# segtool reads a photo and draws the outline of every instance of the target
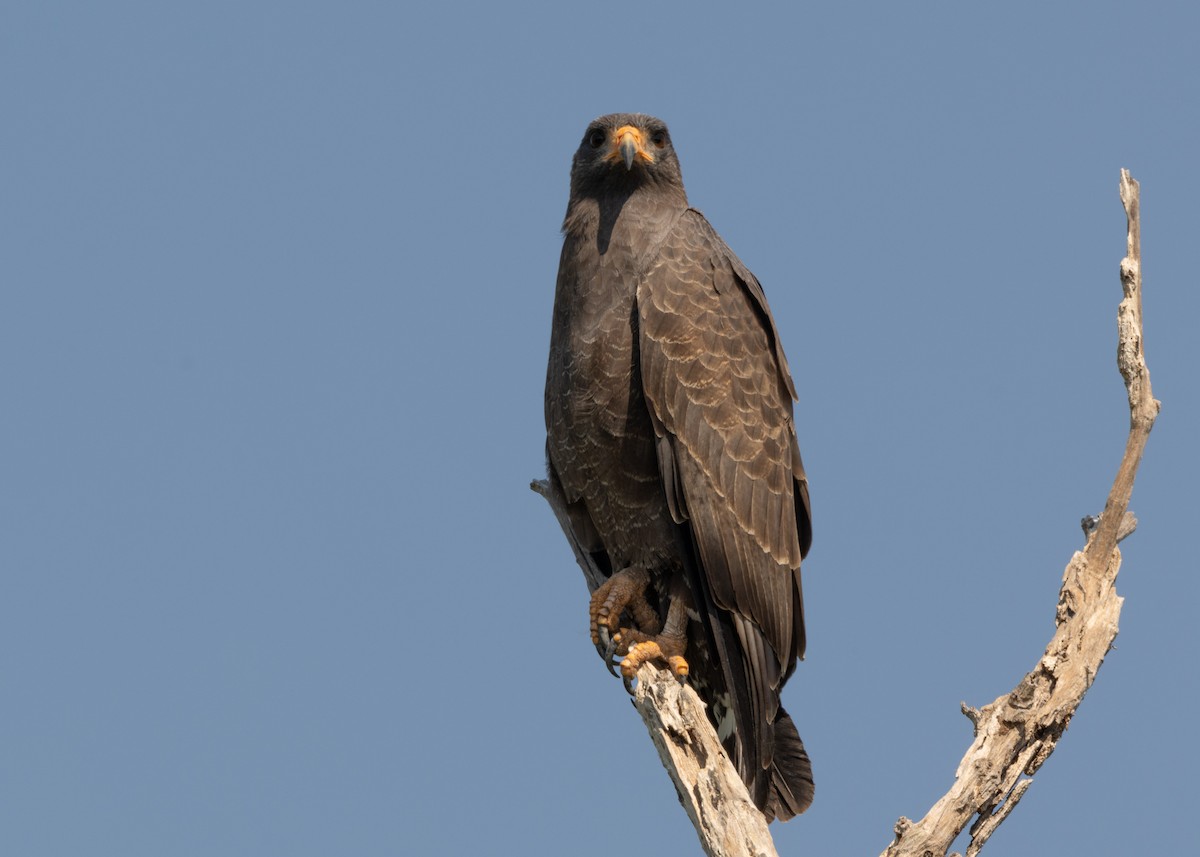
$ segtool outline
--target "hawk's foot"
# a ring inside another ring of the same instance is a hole
[[[664,620],[647,601],[645,593],[651,579],[646,570],[638,567],[629,567],[613,575],[594,592],[590,605],[591,633],[593,642],[601,653],[610,672],[616,676],[615,667],[619,666],[627,689],[631,689],[631,683],[641,665],[650,661],[661,661],[682,681],[688,674],[689,668],[684,656],[686,645],[686,601],[680,592],[670,599],[670,607]],[[630,620],[629,625],[621,625],[622,617]]]
[[[689,666],[683,655],[686,647],[686,638],[670,636],[664,634],[651,638],[633,631],[623,630],[617,636],[617,651],[624,655],[620,662],[621,676],[627,691],[633,694],[633,682],[640,667],[647,662],[656,661],[663,663],[681,682],[685,680],[689,671]]]
[[[649,661],[657,660],[665,663],[674,675],[681,679],[686,678],[689,671],[689,666],[683,655],[685,649],[684,642],[665,637],[654,638],[633,644],[621,662],[621,673],[627,679],[633,679],[641,665]]]
[[[628,614],[636,631],[646,635],[657,635],[662,627],[662,620],[646,600],[645,592],[650,580],[648,571],[638,567],[629,567],[614,574],[592,593],[589,610],[591,637],[597,648],[611,649],[613,639],[618,633],[623,612]],[[611,660],[611,652],[606,654],[606,660]]]

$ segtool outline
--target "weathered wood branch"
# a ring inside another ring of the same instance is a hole
[[[696,829],[705,852],[712,857],[778,857],[765,818],[752,801],[736,769],[728,758],[706,716],[704,704],[689,685],[681,684],[672,674],[645,663],[639,670],[634,695],[635,705],[647,727],[662,761],[676,787],[680,801]]]
[[[895,826],[896,837],[882,857],[942,857],[973,817],[968,857],[976,854],[1031,787],[1032,777],[1050,755],[1092,683],[1116,635],[1122,600],[1113,588],[1122,558],[1116,544],[1137,526],[1128,509],[1134,478],[1160,405],[1153,397],[1143,351],[1138,184],[1122,169],[1120,189],[1128,220],[1128,250],[1120,265],[1124,296],[1118,311],[1118,365],[1128,391],[1131,421],[1126,449],[1101,517],[1083,522],[1088,544],[1067,563],[1059,595],[1054,635],[1032,671],[1012,691],[980,709],[961,706],[974,726],[975,738],[957,768],[955,784],[918,823],[902,817]],[[706,852],[713,857],[777,855],[765,823],[719,743],[695,691],[647,663],[639,671],[634,700]],[[551,482],[539,479],[530,485],[550,503],[592,591],[605,579],[605,574],[574,536],[565,499]]]
[[[1094,679],[1116,635],[1122,600],[1113,588],[1122,557],[1116,543],[1136,527],[1136,519],[1127,512],[1137,468],[1160,405],[1154,400],[1143,352],[1141,298],[1139,200],[1137,183],[1122,169],[1120,193],[1128,218],[1128,251],[1120,266],[1124,295],[1118,310],[1118,366],[1128,390],[1131,424],[1125,452],[1099,522],[1090,533],[1086,547],[1072,557],[1065,570],[1057,608],[1055,633],[1035,667],[1012,691],[979,710],[962,707],[974,724],[975,738],[958,766],[955,783],[918,823],[902,817],[896,825],[894,842],[883,852],[884,857],[944,855],[973,817],[967,856],[975,855],[1032,784],[1032,777],[1054,749]]]

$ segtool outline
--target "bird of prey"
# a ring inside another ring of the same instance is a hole
[[[663,121],[645,114],[612,114],[591,121],[574,156],[554,308],[545,398],[549,483],[567,508],[573,539],[609,577],[591,595],[590,622],[593,641],[609,660],[619,655],[627,681],[650,659],[692,682],[754,801],[768,819],[786,820],[808,808],[813,796],[811,764],[792,720],[780,704],[780,691],[806,650],[800,566],[812,540],[809,495],[793,422],[795,390],[763,288],[698,210],[689,206],[671,137]]]

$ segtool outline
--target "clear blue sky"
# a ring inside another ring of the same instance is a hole
[[[1195,784],[1198,431],[1199,12],[1188,4],[841,4],[772,10],[691,4],[9,3],[0,17],[0,744],[0,852],[9,855],[227,855],[696,854],[699,847],[636,715],[587,642],[585,585],[548,509],[526,486],[543,471],[542,385],[570,155],[592,116],[622,109],[660,114],[673,131],[691,198],[765,284],[797,379],[799,436],[812,483],[816,541],[805,572],[810,651],[784,695],[814,759],[818,798],[808,815],[774,830],[781,854],[877,855],[900,814],[919,817],[948,786],[971,731],[958,702],[981,705],[1010,690],[1050,639],[1061,569],[1081,542],[1078,519],[1101,508],[1124,443],[1128,413],[1113,354],[1125,222],[1116,190],[1121,166],[1142,182],[1147,357],[1163,408],[1132,500],[1143,526],[1125,546],[1121,637],[1061,745],[985,854],[1188,853],[1196,843],[1180,813]]]

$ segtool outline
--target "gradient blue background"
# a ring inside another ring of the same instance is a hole
[[[1195,772],[1198,424],[1200,14],[1192,4],[826,4],[785,10],[708,4],[6,3],[0,18],[0,849],[4,855],[695,854],[699,846],[636,715],[587,642],[585,586],[551,514],[526,484],[543,472],[542,384],[570,156],[592,116],[621,109],[656,113],[671,124],[691,198],[766,285],[801,393],[796,415],[815,505],[815,545],[805,570],[810,650],[785,696],[814,759],[818,798],[809,815],[774,830],[781,854],[877,855],[900,814],[918,817],[946,790],[971,733],[958,702],[982,705],[1013,688],[1049,640],[1061,570],[1082,541],[1078,519],[1101,508],[1122,450],[1129,416],[1113,354],[1125,220],[1116,192],[1120,166],[1142,181],[1147,356],[1162,410],[1132,500],[1142,526],[1125,547],[1121,637],[1060,747],[985,854],[1188,853]]]

